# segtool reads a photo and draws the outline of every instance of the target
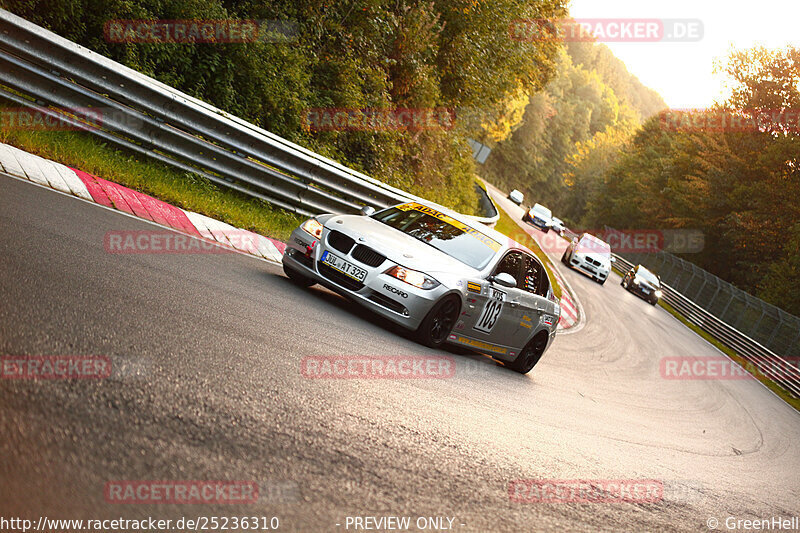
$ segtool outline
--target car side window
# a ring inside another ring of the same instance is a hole
[[[522,287],[521,280],[522,253],[518,252],[509,252],[498,264],[494,271],[493,275],[497,275],[501,273],[508,273],[516,280],[518,288]]]
[[[549,289],[549,280],[546,272],[538,260],[526,254],[524,258],[523,281],[522,288],[527,291],[538,295],[546,297]]]

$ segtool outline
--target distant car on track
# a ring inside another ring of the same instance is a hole
[[[524,199],[524,197],[523,193],[518,190],[514,189],[509,193],[508,198],[513,202],[518,205],[521,205]]]
[[[284,270],[290,279],[303,287],[319,283],[372,311],[416,333],[417,339],[428,346],[438,347],[448,342],[490,354],[515,371],[525,373],[531,370],[554,339],[561,309],[553,293],[544,267],[531,251],[498,232],[444,208],[412,202],[377,211],[365,207],[360,215],[320,215],[306,221],[292,233],[283,257]]]
[[[537,203],[523,216],[523,221],[528,222],[546,233],[550,230],[552,222],[552,213],[550,209],[542,205]]]
[[[623,278],[620,284],[628,291],[644,299],[654,306],[657,304],[662,295],[660,277],[655,274],[642,265],[637,265],[628,272]]]
[[[602,285],[607,279],[611,269],[611,263],[615,261],[611,254],[610,246],[602,240],[588,233],[583,233],[578,237],[574,238],[562,255],[561,261],[566,265],[587,274]]]
[[[558,219],[560,218],[553,217],[551,220],[550,228],[557,232],[559,235],[563,235],[566,229],[566,228],[562,220]]]

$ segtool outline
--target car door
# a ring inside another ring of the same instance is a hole
[[[556,317],[550,312],[555,309],[553,304],[547,297],[550,287],[549,279],[546,271],[540,261],[531,255],[523,253],[522,273],[519,285],[519,292],[516,302],[513,300],[509,303],[515,308],[517,315],[509,326],[509,338],[512,346],[521,349],[526,344],[540,323],[547,320],[552,324]]]
[[[523,260],[522,252],[509,250],[486,279],[468,282],[468,293],[466,314],[461,316],[465,326],[460,330],[464,335],[497,345],[512,346],[509,340],[510,326],[518,315],[519,289],[506,287],[491,282],[487,278],[503,272],[510,274],[519,284]]]

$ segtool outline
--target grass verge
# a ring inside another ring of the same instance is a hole
[[[563,293],[563,290],[553,272],[553,267],[549,259],[539,246],[536,241],[525,232],[521,230],[514,220],[506,213],[502,209],[498,208],[500,217],[495,227],[496,230],[511,238],[530,249],[541,261],[548,273],[555,296],[560,299]]]
[[[216,185],[199,176],[181,171],[138,155],[132,155],[110,146],[86,133],[77,131],[51,131],[2,129],[0,133],[0,141],[45,158],[50,159],[150,195],[171,204],[212,217],[240,228],[285,241],[289,238],[292,230],[302,222],[303,217],[273,206],[268,203]]]
[[[733,350],[696,325],[690,322],[684,317],[672,306],[663,300],[659,300],[659,305],[689,328],[729,357],[752,375],[786,402],[798,411],[800,411],[800,398],[795,398],[778,384],[764,376],[755,366],[739,355]],[[613,270],[621,276],[625,275],[614,265]]]

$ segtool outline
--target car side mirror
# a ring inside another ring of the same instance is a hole
[[[368,205],[366,205],[362,207],[360,211],[363,216],[370,216],[375,213],[375,209]]]
[[[503,272],[489,278],[489,281],[508,288],[515,288],[517,284],[513,276],[505,272]]]
[[[610,257],[610,262],[613,263],[616,261],[616,258],[613,256]]]

